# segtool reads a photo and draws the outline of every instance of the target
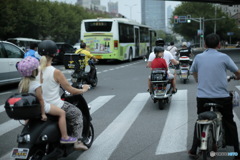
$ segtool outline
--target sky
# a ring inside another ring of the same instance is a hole
[[[123,14],[125,17],[130,18],[137,21],[137,22],[141,22],[141,3],[140,5],[141,0],[101,0],[101,4],[106,6],[109,1],[114,2],[118,2],[119,9],[119,13]],[[173,9],[182,2],[164,1],[166,2],[166,6],[167,8],[170,4],[171,5]],[[130,10],[132,10],[132,15],[130,14]]]
[[[137,21],[137,22],[141,23],[141,3],[140,5],[141,0],[99,0],[101,1],[101,5],[107,6],[107,3],[111,1],[112,2],[118,2],[119,9],[119,13],[120,13],[125,16],[125,17],[130,18]],[[173,11],[175,7],[181,3],[182,2],[174,1],[165,1],[166,3],[166,9],[171,4]],[[65,2],[73,4],[75,4],[77,0],[51,0],[54,1]],[[130,11],[131,9],[132,13],[131,15]],[[166,10],[167,12],[167,9]]]

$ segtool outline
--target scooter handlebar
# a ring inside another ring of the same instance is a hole
[[[227,81],[230,82],[232,80],[236,80],[237,79],[235,75],[230,75],[232,76],[227,76]]]

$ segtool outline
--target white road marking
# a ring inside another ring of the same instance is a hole
[[[10,120],[4,123],[0,124],[0,136],[1,136],[6,133],[22,125],[18,122],[20,121],[12,120]]]
[[[91,106],[90,114],[94,113],[94,112],[100,108],[105,104],[116,95],[111,95],[109,96],[101,96],[90,102],[88,105]]]
[[[173,95],[172,100],[170,105],[167,119],[158,145],[156,151],[156,155],[162,154],[166,154],[184,151],[188,150],[187,149],[187,138],[188,132],[187,134],[188,128],[188,118],[187,97],[187,90],[180,90],[176,93],[178,94]]]
[[[0,113],[5,111],[4,105],[0,105]]]
[[[128,105],[112,123],[97,137],[92,146],[91,149],[83,153],[78,159],[85,160],[108,160],[112,153],[117,147],[117,146],[123,138],[126,133],[138,116],[144,107],[146,103],[149,98],[149,93],[138,93],[134,98]]]
[[[1,93],[0,94],[0,95],[9,94],[13,92],[3,92]]]

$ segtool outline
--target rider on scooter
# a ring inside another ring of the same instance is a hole
[[[99,60],[97,59],[87,50],[86,49],[86,42],[85,44],[84,42],[80,44],[80,49],[76,50],[75,53],[78,54],[84,54],[85,56],[85,66],[87,66],[88,64],[90,67],[90,73],[89,71],[90,77],[90,82],[93,83],[95,82],[93,82],[94,80],[94,76],[96,72],[96,69],[93,65],[89,65],[89,59],[90,60],[91,59],[92,59],[96,62]]]
[[[239,142],[236,123],[234,121],[233,117],[234,117],[233,113],[232,98],[229,94],[227,87],[227,70],[233,72],[236,76],[239,81],[240,77],[240,70],[230,57],[226,54],[220,52],[217,50],[221,47],[220,44],[220,39],[218,35],[214,34],[209,34],[205,39],[205,46],[206,50],[202,53],[197,55],[194,60],[194,61],[190,70],[192,72],[196,82],[198,83],[197,100],[197,114],[199,114],[209,110],[209,108],[203,106],[206,103],[215,103],[220,104],[224,107],[219,110],[223,116],[223,125],[225,128],[225,133],[226,145],[234,146],[234,152],[238,152],[238,156],[234,159],[240,159]],[[192,147],[188,152],[189,156],[193,157],[197,157],[197,149],[200,143],[197,137],[196,126],[194,130],[194,135]]]
[[[78,142],[74,143],[74,148],[78,150],[86,150],[89,148],[81,142],[82,135],[83,123],[82,114],[80,110],[75,106],[65,101],[62,101],[60,95],[59,96],[60,90],[60,85],[67,91],[72,94],[74,95],[79,94],[81,94],[85,92],[89,89],[89,85],[82,85],[83,89],[77,89],[71,86],[64,75],[61,71],[52,66],[52,60],[55,55],[57,52],[57,48],[56,43],[50,40],[45,40],[40,43],[39,42],[38,51],[41,56],[42,56],[40,62],[40,76],[42,84],[43,96],[46,102],[54,105],[62,109],[66,112],[66,118],[68,119],[68,123],[73,129],[73,136],[78,138]]]
[[[169,51],[165,50],[164,49],[164,53],[163,57],[166,61],[168,68],[170,63],[171,63],[175,65],[179,64],[179,61],[175,60],[171,53]],[[168,70],[169,77],[173,78],[171,79],[171,83],[173,87],[173,89],[172,93],[176,93],[177,92],[176,83],[176,74],[174,69],[171,73],[170,70]],[[155,53],[153,52],[151,52],[148,59],[147,67],[151,68],[151,64],[155,57]],[[163,43],[159,40],[157,40],[156,43],[156,47],[161,46],[159,47],[163,47],[164,43]],[[160,41],[159,43],[158,41],[159,41]]]
[[[165,69],[167,73],[167,71],[168,69],[166,61],[163,58],[164,49],[163,48],[158,46],[159,47],[156,47],[154,48],[155,58],[152,62],[151,65],[151,69],[158,68]],[[151,84],[150,77],[149,75],[148,83],[149,91],[151,95],[153,91],[152,90],[152,86]]]

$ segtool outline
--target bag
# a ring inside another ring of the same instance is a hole
[[[232,97],[233,108],[234,107],[238,107],[239,105],[239,95],[237,91],[231,91],[230,94]]]

